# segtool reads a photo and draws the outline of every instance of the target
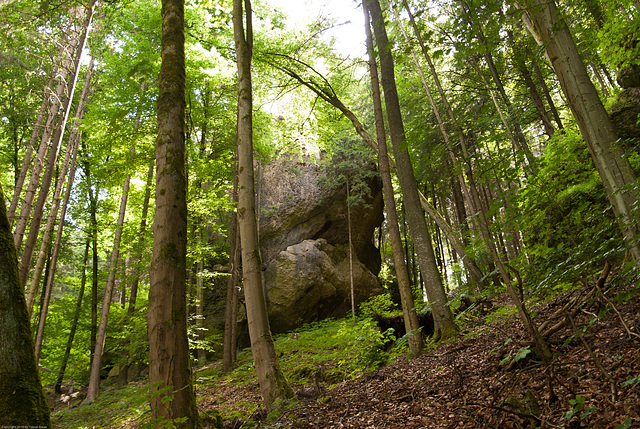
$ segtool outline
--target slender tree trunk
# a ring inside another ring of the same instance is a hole
[[[456,335],[457,330],[451,309],[446,305],[447,301],[440,274],[437,269],[430,235],[427,229],[414,174],[408,151],[406,147],[404,129],[395,80],[393,59],[388,48],[388,40],[382,14],[378,0],[367,1],[371,15],[379,53],[381,69],[381,80],[385,98],[385,102],[394,155],[398,168],[398,176],[404,199],[408,221],[416,248],[420,270],[425,280],[428,299],[432,305],[432,312],[434,319],[434,332],[436,336],[445,339]]]
[[[187,185],[185,151],[186,70],[184,48],[184,0],[162,0],[162,61],[159,81],[158,112],[158,137],[156,141],[156,208],[153,229],[154,238],[152,267],[150,275],[148,334],[150,348],[149,359],[149,380],[151,388],[151,408],[155,419],[184,419],[180,427],[195,428],[198,424],[198,414],[193,386],[187,334],[187,283],[187,262],[186,258],[187,238]]]
[[[140,227],[139,232],[139,239],[134,260],[132,261],[133,269],[130,290],[130,296],[128,309],[127,311],[130,317],[135,311],[135,307],[137,298],[140,275],[140,263],[144,250],[146,230],[147,221],[151,190],[153,183],[154,169],[155,163],[152,161],[149,167],[145,189],[145,194],[143,202]]]
[[[86,110],[86,103],[90,89],[92,62],[87,73],[84,90],[78,108],[77,116],[68,144],[68,148],[64,163],[60,173],[54,196],[54,202],[50,210],[49,217],[42,243],[36,268],[31,285],[30,290],[35,292],[46,256],[49,241],[57,215],[58,204],[67,168],[69,166],[69,176],[61,210],[60,222],[57,232],[50,263],[50,268],[46,279],[45,296],[43,304],[41,308],[39,324],[35,346],[35,352],[36,362],[38,362],[42,345],[46,320],[55,273],[62,240],[62,235],[67,208],[75,176],[76,162],[81,136],[79,129],[81,122]]]
[[[18,276],[18,263],[10,227],[6,213],[4,193],[0,184],[0,321],[0,338],[0,407],[0,426],[14,427],[27,425],[37,427],[51,427],[49,408],[44,395],[35,358],[29,319],[23,289]]]
[[[378,145],[380,169],[383,185],[384,202],[386,211],[389,236],[391,242],[394,264],[400,292],[404,323],[406,332],[414,334],[409,337],[409,350],[415,357],[423,352],[423,335],[419,331],[420,327],[416,311],[408,273],[403,251],[401,238],[388,159],[386,135],[385,130],[379,81],[373,46],[373,40],[371,32],[369,12],[366,4],[363,4],[364,14],[366,41],[369,58],[369,66]]]
[[[443,91],[441,83],[430,56],[422,40],[414,18],[409,9],[408,4],[404,0],[405,8],[409,14],[414,31],[419,42],[424,56],[429,66],[449,118],[456,127],[463,147],[465,138],[462,130],[454,116],[453,112]],[[457,161],[450,142],[449,136],[434,99],[418,61],[416,55],[412,52],[413,59],[418,69],[424,87],[428,95],[432,109],[435,115],[442,135],[444,139],[451,164],[455,165]],[[485,286],[479,271],[472,261],[467,261],[466,265],[472,277],[478,284],[481,290]],[[426,198],[420,193],[421,203],[423,208],[438,225],[445,224],[445,222],[437,222],[438,211],[430,205],[425,209]],[[468,194],[467,187],[462,174],[456,176],[461,190]],[[401,26],[401,30],[407,42],[410,41],[401,23],[399,15],[394,11],[397,20]],[[470,208],[475,212],[474,206],[470,204]],[[440,228],[446,231],[446,228]],[[462,258],[464,253],[460,254]]]
[[[100,380],[100,372],[108,322],[110,307],[112,301],[113,291],[115,285],[116,271],[118,263],[120,247],[130,183],[130,175],[126,176],[124,183],[114,241],[113,248],[110,258],[110,266],[108,272],[108,276],[105,288],[103,303],[101,311],[100,322],[97,329],[96,342],[91,367],[89,383],[85,403],[91,403],[98,396]]]
[[[82,272],[80,289],[78,295],[75,312],[71,322],[71,327],[65,351],[58,372],[58,376],[56,381],[54,390],[56,394],[61,394],[61,388],[73,343],[76,331],[78,326],[82,303],[86,284],[88,259],[91,242],[91,238],[88,234],[86,241],[85,250],[83,260]]]
[[[59,149],[62,145],[62,140],[73,99],[77,80],[79,73],[80,60],[87,38],[93,14],[94,6],[96,0],[92,0],[87,8],[83,31],[76,50],[74,62],[70,78],[67,87],[67,95],[61,112],[57,129],[49,153],[47,165],[40,187],[37,203],[33,211],[29,232],[22,255],[20,269],[20,277],[23,284],[26,284],[29,269],[38,237],[46,199],[50,188]],[[20,247],[16,244],[17,249]]]
[[[580,57],[575,43],[567,25],[563,21],[554,1],[530,0],[519,0],[518,4],[524,11],[523,18],[531,33],[545,50],[547,57],[559,79],[560,84],[592,157],[618,220],[628,248],[636,264],[640,266],[640,249],[638,241],[639,229],[636,206],[640,198],[639,192],[633,185],[636,178],[631,166],[622,149],[617,143],[617,135],[604,107]]]
[[[89,163],[85,160],[83,165],[87,182],[89,203],[90,219],[90,235],[92,243],[92,281],[91,296],[90,349],[90,366],[92,366],[97,334],[97,327],[98,275],[98,236],[97,211],[97,196],[100,190],[96,189],[93,193],[93,185],[91,182],[91,177]]]
[[[557,109],[554,102],[547,84],[538,65],[537,61],[532,52],[527,48],[528,55],[532,60],[532,66],[537,77],[541,88],[553,117],[557,125],[558,129],[563,130],[563,125]]]
[[[52,104],[39,151],[21,209],[14,233],[14,241],[17,250],[21,248],[23,237],[31,214],[32,206],[36,191],[40,189],[38,199],[33,216],[31,216],[31,226],[27,243],[21,261],[21,266],[29,266],[39,231],[43,208],[50,185],[58,153],[72,101],[78,74],[81,55],[85,45],[93,14],[95,0],[92,0],[86,10],[86,16],[81,36],[74,35],[71,50],[74,54],[73,58],[67,58],[63,70],[63,74],[56,90],[56,97]],[[53,133],[53,124],[60,106],[60,100],[64,100],[64,106],[60,114],[57,129],[49,151],[46,172],[40,184],[40,178],[47,147]],[[29,261],[24,261],[26,256]],[[21,279],[23,277],[21,268]],[[66,88],[66,97],[64,94]]]
[[[47,223],[44,234],[41,240],[41,244],[35,268],[34,268],[27,298],[27,307],[30,315],[32,311],[35,294],[40,281],[43,268],[50,239],[54,228],[61,196],[64,179],[67,174],[67,169],[69,169],[69,179],[63,203],[63,213],[59,228],[61,231],[64,224],[64,215],[70,195],[71,188],[75,174],[75,165],[81,136],[79,129],[87,108],[87,103],[90,91],[93,62],[92,60],[86,75],[85,84],[77,110],[76,115],[76,119],[73,125],[64,161],[61,169],[60,169],[52,204],[49,213]],[[26,261],[23,255],[23,262],[21,265],[21,279],[26,283],[29,266],[24,264]],[[39,345],[36,341],[36,351]],[[56,244],[59,245],[58,238]],[[72,165],[69,167],[70,161]],[[54,266],[56,262],[54,258]]]
[[[227,372],[231,371],[235,360],[238,296],[238,285],[240,277],[240,245],[237,213],[233,211],[229,236],[230,242],[230,258],[229,262],[230,274],[227,285],[227,289],[225,311],[225,326],[223,348],[223,370]],[[238,185],[237,180],[237,163],[234,176],[234,187],[232,199],[237,203],[237,189]]]
[[[65,46],[62,46],[59,51],[52,70],[48,83],[45,87],[40,109],[36,119],[23,161],[21,169],[15,184],[12,201],[8,210],[8,220],[12,224],[27,174],[32,161],[33,151],[37,140],[42,130],[43,121],[49,105],[49,99],[52,94],[52,90],[59,67],[65,52]]]
[[[295,395],[287,382],[279,365],[270,329],[262,280],[262,265],[258,243],[253,164],[252,90],[251,73],[252,48],[253,42],[251,10],[250,0],[244,0],[244,12],[246,16],[246,36],[243,20],[243,0],[233,0],[233,19],[239,83],[238,96],[238,124],[237,128],[239,188],[238,193],[238,222],[240,234],[246,307],[251,347],[261,394],[268,411],[278,408],[279,402]]]

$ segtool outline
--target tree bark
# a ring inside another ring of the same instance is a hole
[[[187,244],[187,204],[186,197],[187,185],[185,151],[186,70],[184,46],[184,0],[162,0],[162,20],[161,65],[157,106],[158,124],[158,136],[156,142],[156,208],[153,229],[154,238],[152,267],[150,277],[148,328],[149,347],[149,378],[153,418],[159,419],[185,419],[180,427],[196,428],[198,424],[198,415],[193,388],[187,332],[186,280],[187,276],[186,254]]]
[[[575,42],[554,1],[532,0],[518,0],[518,5],[524,11],[523,20],[538,43],[544,47],[546,55],[555,72],[599,174],[604,184],[606,192],[617,218],[628,248],[636,264],[640,266],[640,249],[638,241],[639,227],[635,206],[640,199],[640,193],[633,185],[636,178],[631,166],[622,149],[617,143],[617,134],[580,57]]]
[[[423,352],[423,338],[415,308],[415,304],[403,251],[391,177],[384,124],[380,87],[373,45],[368,7],[363,2],[366,42],[369,58],[369,68],[371,83],[379,155],[380,173],[382,178],[384,202],[386,211],[388,228],[396,274],[398,281],[403,311],[403,318],[406,332],[411,334],[408,341],[410,351],[415,357]]]
[[[86,113],[88,97],[90,92],[93,61],[92,61],[86,74],[85,84],[77,110],[76,115],[76,119],[73,125],[64,161],[60,170],[44,234],[41,239],[41,243],[35,268],[34,268],[27,297],[27,306],[30,316],[32,312],[34,299],[44,266],[49,243],[57,216],[64,179],[69,169],[69,178],[64,198],[61,220],[58,230],[58,237],[56,237],[56,247],[60,246],[61,233],[64,223],[64,216],[66,212],[66,207],[70,196],[71,188],[75,174],[75,165],[81,136],[79,129],[82,119]],[[21,281],[26,282],[29,266],[21,263]],[[54,250],[54,257],[53,261],[54,271],[58,252]],[[36,341],[36,351],[39,348],[38,341]]]
[[[30,323],[23,290],[19,280],[17,255],[6,212],[6,206],[2,188],[0,184],[0,321],[0,338],[0,398],[0,425],[6,427],[16,427],[25,425],[51,428],[49,409],[41,385],[38,368],[35,361],[34,346],[31,335]]]
[[[52,90],[59,67],[65,52],[65,46],[62,46],[54,63],[50,78],[45,88],[40,110],[39,110],[23,160],[22,166],[14,187],[13,197],[7,215],[11,225],[16,211],[27,174],[32,161],[33,151],[37,140],[42,130],[43,121],[49,105],[49,99],[52,94]]]
[[[116,273],[119,257],[120,243],[121,241],[130,184],[130,177],[128,174],[124,183],[114,241],[112,252],[110,258],[110,266],[108,272],[108,276],[105,288],[103,303],[101,311],[100,322],[97,330],[96,341],[91,368],[89,384],[85,403],[91,403],[98,395],[100,377],[101,361],[103,353],[110,308],[115,283]]]
[[[250,340],[258,380],[263,400],[268,411],[278,408],[281,401],[294,397],[294,393],[287,382],[279,365],[270,329],[262,280],[262,264],[260,255],[257,228],[253,161],[252,92],[251,66],[253,38],[250,0],[244,0],[244,12],[246,16],[246,36],[243,20],[243,0],[233,0],[233,19],[239,83],[238,94],[238,120],[237,131],[239,188],[238,193],[238,223],[240,234],[245,297]]]
[[[427,229],[411,161],[407,150],[403,123],[395,80],[393,59],[388,48],[389,43],[380,6],[378,0],[371,0],[367,2],[370,11],[380,59],[381,78],[394,155],[398,168],[397,172],[404,199],[407,217],[418,256],[418,263],[424,279],[428,298],[432,306],[432,312],[434,319],[434,335],[443,339],[455,336],[457,331],[452,313],[448,305],[440,274],[437,268],[430,235]]]
[[[21,247],[23,238],[31,213],[36,191],[39,189],[38,200],[31,221],[29,235],[21,261],[21,278],[23,285],[27,279],[23,280],[22,266],[29,266],[39,231],[43,208],[51,183],[54,168],[72,101],[78,74],[81,55],[85,45],[93,14],[95,0],[91,0],[87,8],[84,25],[80,36],[74,35],[72,45],[73,58],[67,58],[63,69],[63,73],[56,89],[56,97],[52,104],[40,147],[21,209],[14,233],[14,242],[18,251]],[[50,148],[44,177],[40,184],[40,176],[42,171],[45,154],[54,129],[53,124],[61,104],[59,100],[64,100],[64,106],[59,116],[54,138]],[[29,261],[24,261],[26,256]],[[64,93],[66,88],[66,97]]]
[[[233,211],[229,236],[230,244],[230,256],[229,260],[230,274],[227,285],[227,289],[225,309],[225,327],[223,343],[223,371],[230,372],[236,359],[236,342],[238,295],[238,285],[240,277],[240,265],[241,261],[240,252],[240,242],[237,213]],[[234,179],[233,202],[237,203],[238,182],[237,163],[236,164]]]

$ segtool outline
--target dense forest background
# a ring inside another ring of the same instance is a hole
[[[287,11],[258,0],[244,3],[246,40],[251,55],[253,165],[258,167],[284,156],[309,158],[321,165],[327,176],[355,189],[348,205],[360,204],[357,173],[364,159],[377,163],[381,136],[388,131],[392,181],[385,192],[398,209],[375,234],[383,258],[379,279],[389,299],[379,298],[368,305],[384,307],[392,301],[406,312],[434,311],[436,340],[457,335],[450,309],[466,296],[474,300],[506,292],[531,338],[531,344],[546,366],[553,357],[537,327],[544,322],[526,309],[534,303],[603,278],[612,268],[620,285],[637,283],[639,250],[640,137],[640,5],[637,0],[564,0],[550,5],[535,1],[420,0],[380,1],[383,29],[372,4],[371,58],[379,57],[384,104],[375,105],[368,56],[346,55],[330,30],[345,24],[329,12],[294,28],[288,25]],[[0,176],[28,312],[42,386],[60,393],[67,386],[88,386],[96,353],[103,379],[112,368],[142,368],[149,363],[147,329],[154,218],[162,32],[161,4],[148,0],[13,0],[0,3]],[[232,20],[239,12],[226,0],[187,0],[184,6],[185,92],[186,262],[187,335],[194,367],[222,359],[225,326],[205,329],[202,303],[206,289],[226,288],[236,239],[234,178],[242,96],[238,97],[240,47]],[[394,249],[389,220],[393,218],[401,246]],[[413,216],[419,212],[427,235],[419,235]],[[426,268],[424,249],[431,248],[434,271]],[[390,78],[394,81],[397,106],[391,104]],[[571,57],[562,50],[571,43],[578,56]],[[410,297],[404,295],[402,274],[407,277]],[[442,297],[429,289],[441,281]],[[411,170],[416,184],[412,185],[403,176]],[[363,12],[360,2],[349,2],[349,7]],[[411,351],[420,353],[422,345],[411,343]],[[586,75],[572,74],[579,63]],[[422,199],[415,206],[409,191]],[[395,78],[384,71],[390,65]],[[410,163],[402,164],[403,151]]]

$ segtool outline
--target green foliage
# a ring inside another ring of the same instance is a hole
[[[565,413],[563,417],[567,420],[571,420],[576,414],[580,419],[584,419],[592,413],[597,410],[596,406],[592,405],[586,408],[585,409],[586,399],[583,395],[576,395],[574,399],[570,399],[569,402],[573,407],[573,408]]]
[[[370,147],[366,146],[361,140],[342,139],[333,145],[330,155],[321,166],[324,173],[320,180],[320,185],[332,190],[347,185],[349,188],[348,207],[364,206],[368,205],[367,201],[371,199],[370,182],[377,174],[374,165],[374,156]]]
[[[500,365],[503,365],[513,360],[513,361],[518,362],[523,359],[531,353],[532,351],[529,346],[526,346],[521,348],[517,351],[515,355],[508,354],[506,357],[501,360]]]
[[[536,290],[543,293],[561,282],[573,282],[603,265],[605,260],[616,260],[623,252],[621,236],[600,179],[592,164],[589,154],[576,129],[567,129],[565,134],[556,133],[548,143],[537,173],[528,178],[527,185],[519,194],[519,221],[523,229],[530,263],[521,262],[529,284],[536,284]]]
[[[360,314],[365,317],[370,317],[376,314],[385,317],[387,317],[398,314],[398,306],[394,303],[389,294],[379,294],[371,297],[359,305]]]

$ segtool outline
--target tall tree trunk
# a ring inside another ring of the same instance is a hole
[[[63,213],[59,227],[60,232],[64,224],[64,215],[69,198],[75,174],[75,164],[81,137],[79,129],[82,119],[86,113],[88,97],[91,90],[91,78],[93,65],[92,61],[86,74],[85,84],[77,110],[64,161],[58,177],[56,187],[53,198],[53,202],[50,208],[47,223],[44,234],[41,240],[41,244],[35,268],[34,268],[27,297],[27,306],[30,315],[32,311],[34,298],[41,276],[49,243],[57,216],[64,179],[69,168],[69,178],[63,204]],[[29,266],[24,264],[26,261],[23,254],[23,261],[21,264],[21,281],[26,282]],[[55,245],[59,245],[58,237]],[[54,267],[57,258],[54,258]],[[38,344],[36,341],[36,349],[38,349]],[[69,167],[70,161],[72,165]]]
[[[110,263],[101,312],[99,325],[97,331],[96,340],[91,367],[89,383],[85,403],[91,403],[99,395],[100,373],[110,309],[115,283],[120,247],[130,184],[130,175],[128,174],[124,181],[119,213],[114,239],[113,249],[110,258]]]
[[[145,192],[142,209],[139,233],[139,239],[134,258],[132,262],[133,268],[130,290],[129,306],[127,311],[130,317],[135,311],[135,307],[137,299],[140,275],[140,263],[144,250],[146,230],[147,221],[151,190],[153,183],[154,169],[155,163],[151,161],[147,175],[147,180],[145,186]]]
[[[230,275],[227,284],[227,290],[225,308],[225,326],[223,344],[223,371],[228,372],[232,370],[236,357],[236,342],[238,295],[238,285],[240,278],[240,265],[241,261],[240,250],[240,242],[237,213],[233,211],[229,236],[230,244],[230,252],[229,263]],[[234,178],[234,185],[232,199],[233,203],[237,203],[238,187],[238,181],[237,162],[236,162]]]
[[[640,265],[640,250],[638,239],[640,232],[635,206],[640,199],[640,194],[633,184],[637,179],[621,147],[617,143],[617,134],[580,57],[575,43],[567,25],[562,19],[554,1],[532,0],[519,0],[518,4],[524,11],[523,18],[532,35],[545,50],[547,57],[555,72],[600,176],[604,184],[607,195],[617,217],[628,248],[637,266]]]
[[[257,228],[253,163],[252,90],[251,67],[253,38],[250,0],[244,0],[244,14],[246,14],[246,36],[243,15],[243,0],[233,0],[233,19],[239,83],[238,94],[238,120],[237,131],[239,188],[238,193],[238,221],[240,236],[246,307],[251,347],[261,393],[268,412],[277,407],[280,401],[294,396],[293,391],[287,382],[279,365],[270,329],[262,280],[262,264],[260,255]]]
[[[97,202],[99,190],[93,191],[93,183],[91,183],[91,176],[89,163],[85,160],[83,166],[87,183],[89,203],[90,225],[90,234],[92,245],[92,276],[91,299],[90,344],[90,366],[92,366],[97,334],[97,317],[98,285],[98,243]]]
[[[92,0],[88,6],[86,12],[86,16],[83,28],[76,51],[72,72],[67,87],[67,92],[62,111],[61,110],[58,126],[49,153],[48,161],[44,175],[40,184],[40,190],[36,204],[33,211],[29,232],[20,263],[20,277],[23,284],[26,284],[29,269],[38,237],[46,199],[50,188],[59,149],[62,145],[62,141],[74,94],[79,73],[80,60],[87,38],[93,14],[94,6],[96,0]],[[20,248],[17,244],[15,248]]]
[[[91,239],[90,235],[87,235],[82,270],[80,290],[79,291],[74,315],[71,321],[71,327],[65,351],[59,368],[54,390],[56,394],[61,394],[61,388],[73,343],[76,331],[78,326],[82,303],[86,284],[87,275],[87,268]]]
[[[73,58],[68,58],[63,70],[71,76],[61,78],[56,91],[56,97],[51,107],[42,140],[40,150],[33,169],[29,184],[14,233],[14,242],[18,251],[21,247],[24,234],[31,213],[32,205],[36,190],[40,189],[37,203],[31,221],[29,235],[21,261],[21,279],[23,278],[22,266],[29,266],[39,231],[44,203],[50,187],[57,156],[61,143],[79,72],[80,59],[86,42],[93,14],[95,0],[91,0],[86,10],[86,15],[81,35],[73,37]],[[58,119],[58,123],[49,153],[45,174],[40,184],[39,181],[47,146],[53,131],[53,123],[60,105],[60,100],[64,100],[64,105]],[[29,261],[24,261],[26,256]]]
[[[14,187],[13,197],[8,212],[8,218],[11,225],[16,211],[27,174],[32,161],[33,151],[41,131],[46,112],[49,105],[49,99],[52,95],[52,89],[55,82],[55,78],[59,70],[59,67],[65,52],[65,45],[59,49],[58,55],[54,63],[50,78],[45,88],[40,110],[39,110],[23,160],[22,166]]]
[[[159,82],[159,94],[157,104],[158,126],[158,137],[156,141],[156,205],[153,232],[154,237],[152,269],[150,275],[148,334],[150,348],[149,359],[149,378],[151,393],[151,407],[154,418],[167,419],[184,418],[181,427],[195,428],[198,424],[198,414],[193,386],[187,332],[186,280],[187,276],[186,254],[187,242],[187,185],[185,151],[186,70],[184,48],[184,0],[162,0],[162,59]]]
[[[528,55],[532,60],[532,66],[537,77],[541,88],[547,102],[549,106],[549,109],[551,112],[557,125],[558,129],[563,130],[563,124],[556,107],[547,84],[542,73],[535,57],[531,51],[527,48]]]
[[[411,161],[406,146],[404,128],[395,80],[393,59],[388,48],[389,43],[382,14],[378,0],[367,1],[371,15],[380,58],[381,78],[394,155],[398,168],[398,176],[404,199],[408,221],[416,248],[420,270],[425,280],[427,294],[429,301],[432,305],[432,312],[434,319],[434,332],[436,336],[445,339],[456,335],[457,330],[451,309],[446,305],[447,301],[440,274],[437,268],[430,235],[427,229]]]
[[[441,83],[430,56],[427,51],[426,47],[423,43],[413,16],[408,8],[408,5],[405,0],[405,8],[409,14],[414,31],[419,42],[424,56],[429,66],[449,118],[456,127],[462,145],[464,145],[464,133],[455,118],[442,88]],[[445,143],[451,164],[456,165],[457,161],[444,122],[440,114],[419,62],[414,52],[412,51],[412,57],[417,68],[432,108]],[[484,283],[478,269],[472,261],[468,261],[466,264],[471,275],[478,284],[481,290],[485,287]],[[462,174],[456,175],[457,184],[457,188],[467,194],[468,190]],[[400,20],[399,14],[394,10],[395,16],[405,40],[409,43],[409,39]],[[473,214],[476,211],[473,204],[468,204]],[[439,213],[435,208],[429,207],[429,210],[425,209],[428,213],[432,209],[434,213]],[[435,220],[437,224],[443,224],[434,217],[436,216],[429,216]],[[420,199],[426,201],[422,193]]]
[[[419,331],[420,327],[416,311],[403,250],[391,178],[383,114],[379,80],[373,45],[369,13],[367,5],[363,3],[366,41],[369,58],[369,66],[378,145],[380,172],[382,178],[384,202],[386,211],[388,228],[396,274],[398,281],[403,312],[403,318],[406,332],[413,333],[409,338],[409,349],[414,356],[420,355],[423,350],[423,335]]]
[[[50,259],[50,266],[45,282],[46,286],[44,300],[40,310],[40,316],[35,345],[35,352],[36,362],[38,362],[44,336],[44,332],[53,282],[55,277],[56,267],[61,245],[64,222],[67,207],[74,181],[77,155],[81,138],[79,129],[86,110],[88,97],[91,90],[91,73],[93,65],[92,61],[87,72],[85,84],[70,138],[63,166],[60,172],[54,195],[54,202],[50,210],[47,226],[42,241],[39,255],[30,289],[30,294],[36,290],[49,245],[49,241],[56,219],[59,199],[67,168],[70,170],[61,211],[60,222],[57,232],[52,255]],[[31,306],[28,311],[31,312]]]
[[[18,276],[18,263],[10,226],[6,213],[4,194],[0,184],[0,321],[0,338],[0,407],[0,425],[5,427],[30,426],[51,428],[48,404],[45,399],[35,359],[33,342],[23,289]]]

